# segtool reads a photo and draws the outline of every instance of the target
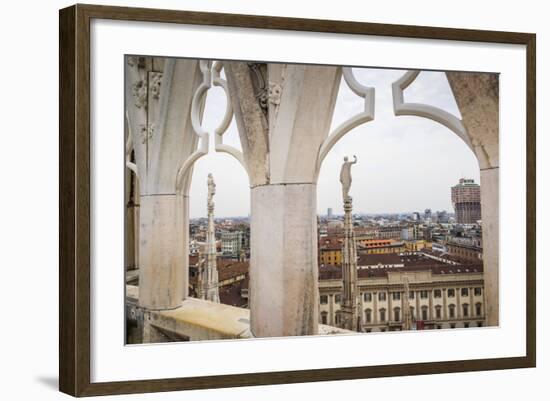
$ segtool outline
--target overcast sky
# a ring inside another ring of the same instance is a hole
[[[448,129],[428,119],[406,116],[394,117],[392,107],[391,84],[406,71],[358,68],[353,71],[360,83],[376,87],[375,120],[350,131],[332,149],[323,162],[318,183],[318,200],[317,209],[320,214],[325,214],[328,207],[332,207],[335,214],[343,213],[339,174],[344,155],[357,155],[358,163],[352,167],[352,185],[350,193],[354,200],[354,213],[373,213],[417,211],[422,212],[426,209],[452,211],[450,188],[462,177],[473,178],[479,184],[479,171],[476,158],[464,142]],[[232,156],[213,151],[213,136],[210,153],[198,160],[195,165],[190,192],[190,214],[191,218],[206,216],[207,176],[210,171],[213,175],[218,188],[215,197],[216,216],[248,216],[250,206],[248,180],[245,171]],[[427,103],[441,108],[459,117],[460,115],[444,73],[434,72],[422,72],[415,81],[405,92],[405,101]],[[362,99],[352,93],[342,78],[332,125],[332,129],[362,109]],[[221,89],[213,88],[208,95],[203,126],[211,131],[221,120],[225,106],[225,97]],[[234,119],[223,141],[241,149]]]

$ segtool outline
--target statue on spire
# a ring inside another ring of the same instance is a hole
[[[342,185],[343,198],[344,202],[349,198],[349,192],[351,185],[352,181],[351,174],[351,166],[357,162],[357,158],[354,154],[354,162],[349,161],[348,156],[344,157],[344,162],[341,168],[340,177],[340,181]]]
[[[208,189],[208,199],[207,197],[208,206],[212,205],[213,207],[213,196],[215,195],[216,191],[216,185],[213,178],[212,173],[210,173],[209,172],[207,181]]]
[[[199,269],[198,288],[198,297],[204,299],[219,303],[220,302],[218,284],[217,257],[215,234],[214,213],[214,206],[213,197],[215,193],[216,184],[211,173],[209,172],[207,182],[208,187],[207,208],[208,222],[206,238],[206,256]]]
[[[357,255],[356,244],[353,226],[352,207],[352,199],[349,195],[352,180],[351,177],[351,165],[357,163],[357,157],[354,155],[354,161],[350,162],[346,156],[344,159],[344,163],[341,168],[340,179],[342,186],[344,206],[344,239],[342,253],[342,285],[343,289],[342,294],[342,327],[349,330],[357,331],[361,331],[361,315],[358,314],[357,299],[358,295],[357,276]]]

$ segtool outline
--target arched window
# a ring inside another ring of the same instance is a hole
[[[436,319],[441,319],[442,316],[441,313],[442,308],[441,305],[437,305],[435,308],[436,315]]]
[[[481,316],[482,314],[482,304],[478,302],[477,304],[476,302],[475,308],[476,312],[476,316]]]
[[[449,317],[450,319],[454,319],[455,317],[455,305],[453,304],[451,304],[448,306],[449,310]]]
[[[335,323],[336,325],[340,325],[341,323],[341,312],[339,311],[337,311],[335,315]]]
[[[466,303],[462,305],[462,309],[463,315],[464,317],[468,317],[469,315],[469,304]]]
[[[385,322],[386,320],[386,309],[382,308],[379,311],[379,316],[380,322]]]
[[[370,309],[366,309],[365,312],[365,319],[366,323],[371,323],[372,319],[372,310]]]
[[[394,318],[393,320],[397,322],[401,320],[401,311],[399,307],[395,307],[393,311],[394,313]]]
[[[321,323],[323,324],[327,324],[328,320],[328,312],[324,311],[322,312],[321,313]]]
[[[426,306],[422,306],[421,311],[422,320],[428,320],[428,307]]]

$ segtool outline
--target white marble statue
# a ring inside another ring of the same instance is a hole
[[[349,192],[351,185],[352,181],[351,174],[351,166],[357,162],[357,158],[354,154],[354,162],[349,161],[347,155],[344,159],[344,162],[341,169],[340,176],[340,181],[342,185],[343,198],[344,202],[349,198]]]
[[[216,185],[214,181],[213,177],[211,173],[209,173],[207,182],[208,184],[208,205],[213,205],[213,196],[215,195],[215,191]]]

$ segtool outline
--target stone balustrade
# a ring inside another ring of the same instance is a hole
[[[126,311],[130,329],[128,331],[128,343],[153,343],[162,342],[233,339],[242,339],[253,338],[250,328],[250,310],[190,297],[186,298],[178,308],[168,310],[150,311],[139,306],[139,287],[131,285],[126,285]],[[349,334],[354,332],[327,325],[318,325],[318,335]]]

